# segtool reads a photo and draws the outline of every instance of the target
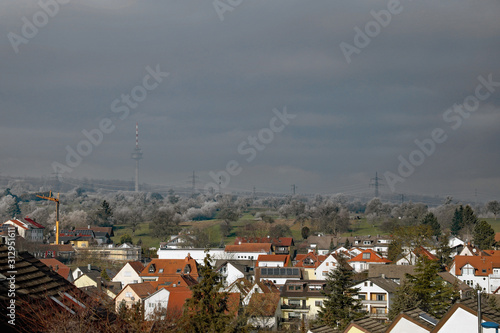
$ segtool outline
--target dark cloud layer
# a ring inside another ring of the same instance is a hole
[[[225,169],[228,161],[236,160],[242,168],[241,174],[231,178],[228,189],[249,190],[254,186],[265,191],[287,192],[293,182],[304,192],[357,192],[365,190],[376,171],[397,173],[400,155],[407,158],[417,147],[414,141],[428,139],[435,128],[442,128],[448,137],[413,173],[395,186],[395,192],[472,196],[475,190],[486,199],[498,199],[500,180],[498,168],[500,86],[454,131],[442,117],[446,110],[474,93],[480,76],[500,81],[498,56],[500,52],[498,16],[500,5],[497,1],[436,3],[431,1],[401,1],[399,14],[391,16],[391,21],[347,62],[339,46],[343,41],[354,46],[355,30],[374,20],[371,11],[380,12],[394,1],[245,1],[231,11],[225,12],[221,21],[211,1],[74,0],[59,6],[59,12],[15,53],[8,37],[11,32],[22,35],[23,17],[30,21],[42,10],[36,2],[20,0],[0,2],[0,26],[3,33],[0,42],[0,113],[0,173],[7,175],[47,176],[54,172],[52,162],[66,163],[66,146],[74,148],[85,138],[81,131],[96,129],[102,119],[109,118],[115,127],[68,176],[79,177],[133,179],[133,165],[130,154],[134,146],[135,123],[139,122],[144,159],[141,163],[143,182],[183,186],[191,171],[196,170],[202,182],[211,182],[209,172]],[[157,67],[170,74],[123,120],[112,109],[112,102],[142,83],[148,68]],[[238,150],[238,146],[267,127],[275,115],[272,110],[285,108],[296,117],[264,147],[250,163]]]

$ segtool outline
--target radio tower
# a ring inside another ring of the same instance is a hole
[[[139,147],[138,138],[138,123],[136,123],[136,145],[134,150],[132,154],[131,153],[131,158],[136,161],[135,174],[135,192],[139,192],[139,160],[141,160],[143,155],[142,151]]]

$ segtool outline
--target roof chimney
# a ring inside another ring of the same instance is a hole
[[[99,275],[96,279],[97,285],[97,289],[98,291],[102,291],[102,283],[101,278]]]
[[[91,264],[87,264],[89,265],[87,266],[88,268],[89,273],[91,270]]]

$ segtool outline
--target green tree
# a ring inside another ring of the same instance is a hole
[[[131,236],[127,234],[125,234],[121,236],[120,241],[121,244],[128,243],[133,244],[133,242]]]
[[[432,235],[438,237],[441,235],[441,228],[439,223],[436,217],[433,213],[429,213],[425,215],[421,223],[424,225],[429,225],[432,230]]]
[[[474,228],[478,221],[478,219],[475,215],[473,210],[472,209],[468,204],[464,209],[463,214],[463,230],[469,237],[472,236],[472,235]]]
[[[474,228],[473,235],[474,244],[481,249],[490,249],[493,245],[495,241],[495,232],[489,223],[485,221],[481,221],[476,224]]]
[[[153,215],[151,223],[152,232],[152,236],[158,238],[162,241],[167,240],[170,236],[178,233],[180,229],[179,225],[178,227],[179,222],[174,211],[169,209],[165,210],[159,210]]]
[[[459,297],[458,291],[453,287],[443,281],[437,274],[440,268],[438,262],[430,260],[425,257],[421,257],[417,262],[414,275],[407,274],[407,280],[406,285],[400,287],[396,293],[395,298],[390,311],[391,317],[394,318],[398,313],[411,307],[418,306],[424,311],[440,319],[449,308]]]
[[[234,332],[238,329],[234,314],[229,312],[228,303],[228,293],[224,292],[219,292],[223,287],[221,276],[212,267],[209,253],[204,259],[204,265],[200,266],[198,270],[201,280],[199,283],[191,287],[192,293],[192,297],[185,302],[183,314],[179,322],[179,330],[182,332],[205,333]]]
[[[112,217],[113,217],[113,213],[112,209],[109,204],[106,200],[103,200],[100,207],[99,208],[96,212],[95,215],[95,222],[100,226],[112,226],[113,222]]]
[[[451,227],[451,231],[452,235],[457,236],[458,236],[460,232],[464,226],[463,219],[464,209],[462,205],[460,205],[459,208],[456,208],[452,219]]]
[[[436,256],[438,257],[441,268],[444,268],[449,266],[452,260],[450,257],[452,250],[449,245],[449,240],[450,234],[448,233],[442,237],[440,237],[438,247],[436,250]]]
[[[112,280],[111,279],[107,273],[106,269],[104,267],[101,271],[101,275],[100,273],[102,279],[108,281]]]
[[[389,247],[388,259],[394,261],[402,253],[408,254],[408,261],[411,261],[411,257],[414,255],[413,252],[416,248],[428,246],[430,239],[432,235],[432,230],[430,225],[422,225],[406,226],[397,227],[394,231],[392,237],[392,241]]]
[[[309,237],[310,233],[310,229],[306,226],[302,227],[301,231],[301,235],[303,239],[307,239]]]
[[[360,288],[354,288],[353,272],[346,264],[346,260],[343,256],[339,256],[337,268],[328,272],[326,279],[326,287],[323,293],[326,297],[321,308],[318,313],[318,318],[321,323],[337,329],[341,332],[351,321],[363,316],[361,300],[357,296]]]

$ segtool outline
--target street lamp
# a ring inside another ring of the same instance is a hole
[[[496,332],[497,333],[498,333],[498,329],[500,326],[500,325],[494,322],[485,322],[481,323],[481,325],[483,328],[495,328]]]

